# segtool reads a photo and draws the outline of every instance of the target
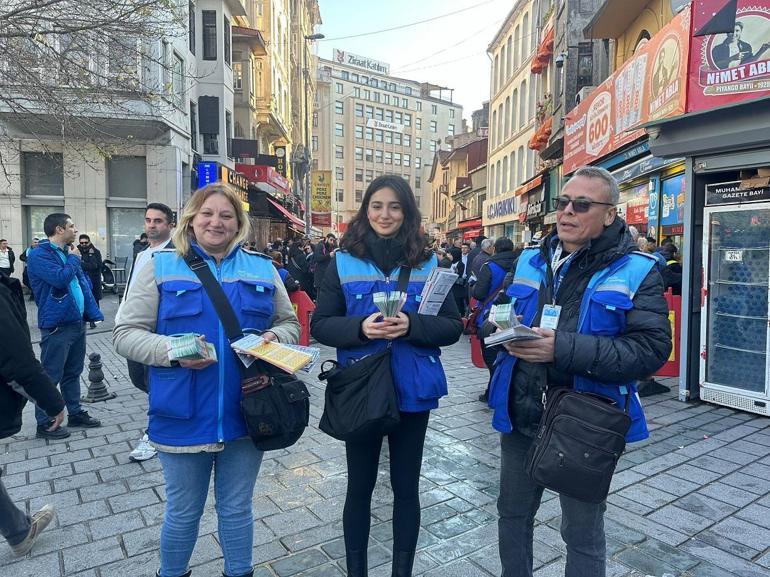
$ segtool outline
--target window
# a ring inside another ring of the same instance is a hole
[[[343,84],[341,83],[336,83],[335,89],[337,94],[343,94],[344,90]]]
[[[64,184],[63,155],[59,153],[22,152],[23,196],[64,196]]]
[[[219,155],[218,138],[218,133],[203,133],[203,141],[204,149],[203,153],[206,155]]]
[[[355,138],[362,139],[363,139],[364,135],[364,127],[361,125],[356,125],[355,128]]]
[[[363,117],[364,115],[364,108],[363,104],[359,103],[355,103],[355,116],[358,117]]]
[[[243,72],[243,66],[242,62],[235,62],[232,67],[233,73],[233,90],[242,90]]]
[[[430,123],[430,131],[434,133],[437,132],[437,121],[433,120],[431,120]]]
[[[388,144],[392,144],[393,142],[393,133],[390,131],[385,131],[385,143]]]
[[[197,105],[191,101],[189,106],[190,122],[191,147],[193,151],[198,151],[198,128]]]
[[[344,135],[344,124],[340,123],[335,123],[335,136],[338,137],[343,137]]]
[[[226,150],[228,158],[232,158],[232,149],[233,127],[232,113],[230,111],[226,111],[225,114],[226,146]]]
[[[581,42],[578,46],[578,54],[577,77],[576,92],[579,92],[583,87],[592,85],[593,81],[593,47],[591,42]]]
[[[223,19],[224,25],[223,29],[224,37],[224,59],[227,65],[231,65],[231,36],[230,23],[228,18],[223,15]]]
[[[368,119],[372,119],[374,116],[374,108],[373,106],[367,105],[365,108],[365,117]]]
[[[508,175],[508,156],[504,156],[502,164],[502,177],[501,182],[502,190],[503,194],[509,190]]]
[[[526,104],[527,90],[527,84],[525,79],[521,84],[520,91],[519,116],[519,122],[518,124],[520,129],[524,127],[527,122],[526,114],[527,110]]]
[[[350,79],[354,82],[359,82],[359,77],[357,73],[352,73]]]
[[[383,143],[383,131],[377,128],[374,132],[374,138],[375,142]]]
[[[416,189],[420,189],[421,187],[421,177],[416,175],[415,178],[415,187]],[[418,158],[415,159],[417,165],[417,161],[420,159]]]
[[[420,137],[416,137],[415,140],[415,147],[417,150],[421,150],[422,148],[422,140]]]
[[[417,169],[421,169],[422,167],[422,161],[421,157],[417,156],[416,158],[415,156],[415,168]]]
[[[390,105],[391,100],[389,94],[384,94],[383,97],[383,102],[388,105]]]
[[[403,145],[406,147],[411,147],[411,135],[407,134],[403,134]]]
[[[340,188],[336,188],[336,200],[339,204],[344,202],[344,189]]]
[[[344,80],[348,80],[350,79],[350,75],[348,71],[341,71],[341,78]]]
[[[419,209],[420,207],[420,203],[421,197],[417,196],[415,196],[415,200],[417,208]]]
[[[335,145],[335,158],[339,159],[343,159],[344,157],[344,146],[340,145]]]
[[[430,140],[429,143],[429,148],[430,152],[436,152],[437,148],[436,141],[434,140]]]
[[[318,126],[318,113],[319,112],[315,111],[312,116],[312,124],[313,128],[317,128]]]
[[[393,164],[397,166],[400,166],[401,164],[401,153],[396,152],[393,156]]]
[[[383,162],[383,151],[381,150],[375,150],[375,162],[382,164]]]
[[[422,103],[421,101],[417,101],[416,104],[416,111],[422,111]]]
[[[387,164],[392,164],[392,153],[389,151],[385,151],[384,156],[384,163]]]
[[[318,136],[313,135],[311,140],[312,144],[312,151],[318,151],[319,147],[319,140]]]
[[[173,58],[172,80],[173,86],[173,99],[174,103],[177,107],[182,108],[184,100],[185,92],[184,63],[183,59],[176,53],[174,53]]]
[[[335,113],[338,114],[343,114],[344,112],[344,105],[343,101],[339,100],[335,100]]]
[[[360,98],[361,95],[359,87],[354,87],[354,97],[356,98]]]
[[[344,168],[342,167],[335,167],[335,179],[338,181],[344,181]]]
[[[411,127],[412,121],[412,115],[409,113],[404,113],[403,117],[404,125],[407,127]]]
[[[359,79],[359,81],[363,84],[369,84],[369,77],[365,75],[361,75]]]
[[[528,44],[527,40],[529,35],[528,31],[529,25],[529,15],[528,13],[524,15],[522,27],[521,38],[521,57],[522,61],[526,60],[529,54]],[[535,38],[531,39],[535,41]]]
[[[385,110],[385,114],[384,115],[385,121],[389,122],[393,122],[394,118],[394,114],[392,110]]]
[[[450,136],[455,134],[455,127],[453,124],[449,124],[448,127],[448,135],[450,135]]]
[[[509,35],[507,39],[506,48],[506,53],[505,70],[504,74],[506,78],[510,77],[512,72],[512,37]]]
[[[409,154],[404,154],[403,157],[403,165],[406,167],[410,167],[411,165],[411,155]]]
[[[520,47],[520,29],[518,25],[517,25],[514,32],[513,45],[513,67],[514,71],[519,69],[520,64],[520,60],[521,56],[519,51]]]
[[[364,148],[356,146],[358,147],[355,147],[355,160],[359,161],[363,160],[363,149]]]
[[[394,134],[393,132],[394,144],[400,146],[402,145],[402,134],[397,132],[395,132]]]
[[[147,165],[145,156],[120,156],[116,155],[107,160],[107,181],[108,189],[107,193],[109,198],[147,199]]]
[[[366,127],[365,132],[365,136],[366,140],[373,140],[374,136],[374,132],[372,128],[368,127]]]
[[[364,177],[363,174],[363,169],[361,168],[356,168],[355,171],[355,181],[358,182],[363,182]]]
[[[206,10],[202,10],[202,26],[203,48],[203,60],[217,60],[217,40],[216,11]]]
[[[434,116],[435,115],[438,113],[438,108],[436,104],[432,104],[431,107],[431,112]]]
[[[398,111],[396,111],[395,114],[395,122],[399,124],[402,124],[403,122],[403,116],[402,112]]]
[[[402,98],[402,107],[408,109],[408,99],[404,98]]]
[[[449,117],[451,118],[455,118],[455,109],[451,108],[449,110]]]
[[[417,117],[415,120],[415,127],[417,130],[421,130],[422,128],[422,122],[420,117]]]
[[[196,21],[195,6],[194,2],[190,1],[188,3],[188,41],[189,49],[192,54],[196,54]]]
[[[363,98],[368,101],[371,100],[371,94],[370,90],[366,89],[364,90],[363,91]]]
[[[373,150],[369,148],[367,148],[365,152],[365,160],[368,162],[372,162],[373,160]]]
[[[363,192],[361,189],[356,189],[355,192],[355,202],[360,203],[362,202]]]
[[[377,103],[381,102],[381,94],[378,92],[374,92],[373,95],[374,102],[378,102]]]
[[[371,169],[367,169],[366,172],[366,182],[371,182],[374,178],[374,171]]]
[[[384,117],[384,112],[382,108],[378,107],[375,110],[375,114],[374,118],[378,120],[382,121]]]

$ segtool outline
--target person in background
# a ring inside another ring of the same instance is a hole
[[[481,267],[477,281],[473,288],[473,296],[480,304],[501,291],[504,287],[506,275],[514,269],[514,264],[521,253],[520,249],[514,250],[513,242],[508,237],[501,237],[494,241],[493,254]],[[489,402],[489,386],[492,377],[495,360],[500,348],[486,348],[482,337],[481,342],[482,354],[490,375],[486,389],[479,397],[480,402]],[[479,316],[477,326],[479,330],[496,299],[492,298]]]
[[[312,276],[309,272],[309,264],[307,260],[307,248],[310,240],[306,237],[294,242],[290,248],[286,267],[290,275],[299,282],[302,290],[307,293],[310,298],[314,300],[315,294],[315,290]]]
[[[25,263],[25,267],[22,276],[22,281],[24,285],[29,289],[29,300],[34,302],[34,294],[31,287],[29,280],[27,263],[27,259],[31,250],[37,248],[39,240],[36,236],[32,241],[31,245],[19,256],[19,260]]]
[[[453,270],[458,276],[452,289],[452,293],[456,301],[458,310],[463,317],[466,313],[468,303],[468,281],[471,273],[469,256],[470,250],[470,245],[466,242],[461,243],[460,258],[453,263]]]
[[[440,360],[440,347],[455,344],[462,333],[462,323],[453,298],[446,298],[437,316],[417,315],[417,299],[437,261],[420,233],[421,217],[409,183],[398,175],[376,177],[367,188],[358,211],[349,224],[342,242],[342,249],[331,263],[323,281],[311,323],[311,334],[322,344],[337,348],[337,358],[341,365],[391,347],[401,421],[394,431],[387,435],[390,454],[390,479],[394,494],[393,517],[392,576],[411,577],[420,523],[419,481],[425,437],[431,409],[437,408],[439,398],[447,394],[446,379]],[[348,576],[365,577],[369,574],[367,551],[371,519],[371,498],[377,480],[383,436],[346,442],[347,488],[343,517],[343,524]],[[389,290],[400,275],[401,266],[410,266],[409,297],[396,317],[383,318],[373,300],[374,292]]]
[[[666,261],[666,266],[662,274],[666,289],[671,289],[673,295],[681,295],[682,285],[682,266],[678,259],[678,248],[672,242],[666,243],[664,242],[657,251]]]
[[[476,238],[476,240],[471,242],[471,249],[469,255],[468,262],[471,269],[469,276],[473,276],[474,272],[473,267],[474,260],[482,251],[481,243],[487,238],[482,235]]]
[[[145,235],[149,244],[135,255],[128,277],[124,294],[124,303],[135,279],[144,268],[152,262],[153,255],[159,251],[168,248],[174,248],[170,238],[174,227],[174,213],[167,205],[160,203],[149,203],[146,208],[144,221]],[[145,393],[149,393],[149,367],[140,363],[127,359],[127,365],[129,377],[134,386]],[[135,447],[129,454],[129,461],[140,462],[150,459],[156,455],[156,451],[149,441],[146,429],[144,434]]]
[[[0,274],[7,276],[11,276],[15,269],[14,265],[15,261],[15,255],[12,249],[8,245],[8,241],[5,239],[0,239]]]
[[[284,286],[288,292],[293,292],[299,290],[300,286],[300,283],[294,279],[288,271],[283,265],[283,254],[279,251],[273,251],[270,255],[274,265],[279,274]]]
[[[471,261],[471,274],[474,279],[474,282],[477,282],[481,268],[485,262],[489,260],[494,253],[495,239],[493,238],[486,238],[481,241],[478,254]]]
[[[312,263],[314,267],[314,287],[317,291],[320,287],[327,269],[330,263],[337,245],[335,235],[328,233],[325,238],[318,242],[314,249],[313,254]]]
[[[22,426],[22,412],[29,398],[50,418],[49,430],[56,430],[64,419],[64,400],[35,357],[31,342],[26,317],[26,311],[21,286],[18,280],[5,275],[0,275],[0,332],[5,335],[13,335],[13,338],[6,338],[0,348],[0,440],[18,434]],[[46,504],[30,516],[14,504],[2,482],[2,469],[0,469],[0,532],[9,544],[14,554],[19,557],[26,555],[32,548],[42,532],[55,519],[55,511],[52,505]]]
[[[138,239],[133,242],[133,258],[135,259],[137,254],[148,247],[149,243],[148,239],[147,234],[143,232],[140,235]]]
[[[456,237],[447,248],[448,253],[450,254],[454,263],[460,262],[462,255],[462,240]]]
[[[89,278],[91,285],[92,293],[98,306],[102,296],[102,277],[101,273],[102,265],[102,257],[100,251],[92,244],[89,236],[85,234],[79,235],[78,251],[81,257],[81,265],[85,274]],[[89,328],[95,328],[96,324],[92,321]]]
[[[190,576],[189,564],[195,545],[213,471],[219,541],[224,555],[224,577],[252,577],[252,556],[254,524],[252,498],[263,455],[249,439],[241,410],[241,363],[230,346],[218,315],[198,276],[191,270],[184,257],[193,250],[211,270],[231,304],[241,326],[260,331],[265,340],[296,344],[301,329],[279,276],[268,257],[240,248],[249,235],[249,218],[234,187],[216,182],[196,191],[186,203],[173,237],[174,249],[155,252],[151,264],[140,269],[117,315],[113,338],[116,353],[150,367],[149,438],[158,450],[165,483],[166,504],[160,538],[160,577]],[[199,333],[216,348],[216,359],[181,360],[173,366],[167,354],[172,334]]]
[[[450,256],[444,248],[440,248],[436,250],[436,254],[438,259],[438,267],[450,269],[452,266],[452,260]]]
[[[44,221],[44,231],[48,238],[40,242],[37,248],[30,252],[27,262],[30,280],[38,308],[38,324],[40,331],[41,364],[52,381],[59,384],[68,412],[68,427],[101,427],[101,422],[82,409],[80,402],[80,380],[83,370],[86,351],[86,335],[84,321],[104,321],[103,316],[92,294],[89,281],[82,270],[79,253],[73,246],[78,231],[68,214],[54,213],[47,216]],[[43,409],[37,407],[35,412],[37,421],[37,437],[53,439],[62,439],[70,436],[70,432],[63,426],[52,427],[53,422]]]

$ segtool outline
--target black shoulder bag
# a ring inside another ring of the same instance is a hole
[[[384,436],[393,430],[400,422],[400,414],[391,365],[391,349],[389,344],[384,350],[364,357],[346,367],[340,366],[335,360],[328,360],[323,363],[319,379],[326,382],[324,410],[318,427],[331,437],[345,441],[352,441]],[[406,292],[411,271],[410,267],[402,266],[398,280],[398,291]]]
[[[242,371],[242,392],[241,409],[250,437],[257,448],[264,451],[281,449],[293,445],[301,436],[309,422],[309,393],[304,383],[295,377],[258,360],[247,368],[239,361]],[[198,254],[191,250],[184,259],[201,282],[217,313],[230,343],[244,336],[239,321],[225,293],[206,263]]]

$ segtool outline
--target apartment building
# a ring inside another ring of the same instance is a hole
[[[423,216],[423,221],[427,226],[431,212],[431,192],[427,182],[434,153],[462,128],[462,106],[451,101],[452,89],[391,76],[389,64],[340,50],[334,50],[334,60],[319,59],[316,106],[313,116],[313,133],[312,142],[313,170],[332,170],[332,229],[342,231],[358,209],[368,183],[381,174],[398,174],[409,181]]]

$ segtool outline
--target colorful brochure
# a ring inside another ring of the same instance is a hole
[[[418,314],[433,316],[437,316],[447,296],[451,291],[455,283],[459,276],[451,270],[437,267],[432,270],[423,288],[420,298],[420,304],[418,308]]]
[[[279,343],[274,341],[265,341],[260,335],[248,334],[230,345],[238,355],[246,367],[250,366],[255,359],[260,359],[288,372],[293,373],[303,370],[308,373],[318,361],[320,357],[320,349]]]

